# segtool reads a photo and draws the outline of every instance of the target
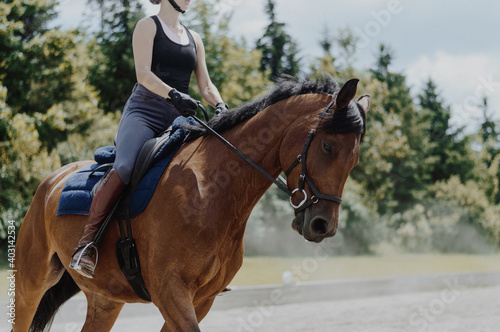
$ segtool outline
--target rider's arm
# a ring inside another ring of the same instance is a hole
[[[212,82],[209,76],[206,64],[205,57],[205,49],[201,38],[198,33],[190,30],[196,43],[197,51],[197,63],[194,72],[199,89],[202,96],[210,105],[215,107],[218,103],[222,103],[223,101],[220,94],[218,90]]]
[[[157,76],[151,71],[151,67],[153,50],[154,39],[156,32],[156,25],[152,18],[147,17],[140,20],[137,24],[134,31],[132,43],[137,81],[139,83],[151,91],[165,98],[169,98],[168,94],[173,89],[166,84]]]

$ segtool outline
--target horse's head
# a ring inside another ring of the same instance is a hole
[[[289,169],[284,169],[288,174],[288,188],[294,192],[291,202],[295,209],[295,218],[292,223],[292,227],[308,241],[321,242],[324,238],[334,236],[337,230],[339,219],[339,208],[344,185],[352,169],[357,165],[359,158],[359,147],[365,128],[365,115],[368,110],[370,97],[366,95],[354,101],[358,80],[353,78],[345,84],[336,95],[327,108],[318,116],[323,109],[315,109],[315,117],[310,114],[304,119],[293,124],[283,140],[280,158],[283,168],[291,165]],[[304,144],[304,126],[309,133]]]

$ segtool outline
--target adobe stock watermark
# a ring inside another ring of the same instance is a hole
[[[393,17],[402,13],[404,9],[402,4],[400,0],[389,0],[385,9],[382,9],[378,11],[373,10],[369,13],[374,18],[368,22],[364,25],[363,29],[356,27],[353,30],[356,35],[360,37],[360,42],[358,45],[358,50],[364,49],[369,46],[372,41],[375,37],[379,36],[383,29],[388,27],[392,21]]]
[[[480,75],[476,78],[478,82],[474,90],[474,94],[467,96],[461,104],[452,106],[457,116],[462,117],[462,120],[466,120],[465,117],[466,114],[476,114],[478,110],[478,107],[482,104],[482,100],[484,97],[488,97],[500,91],[500,81],[495,81],[493,77],[493,73],[490,73],[487,77]]]
[[[314,251],[313,256],[305,258],[299,263],[292,265],[289,271],[286,271],[283,275],[285,286],[272,290],[269,294],[268,298],[260,301],[254,301],[255,309],[250,312],[246,317],[238,317],[238,323],[237,332],[248,332],[259,331],[262,327],[267,319],[271,317],[276,310],[276,306],[285,304],[288,295],[298,290],[299,284],[297,284],[311,279],[312,275],[320,266],[320,262],[325,261],[334,251],[336,245],[332,241],[319,243]]]
[[[7,270],[8,288],[7,294],[9,298],[9,301],[7,305],[7,311],[8,323],[14,325],[16,318],[16,305],[15,301],[16,281],[16,274],[17,270],[15,270],[15,247],[16,241],[15,224],[15,220],[9,220],[7,228],[7,247],[8,265],[10,269]]]
[[[429,301],[426,305],[422,305],[415,309],[409,318],[409,322],[412,327],[417,327],[419,332],[427,331],[430,325],[436,321],[439,315],[443,314],[448,306],[457,300],[467,288],[467,287],[458,283],[458,279],[451,281],[447,279],[443,281],[445,288],[440,293],[439,297],[437,297]]]

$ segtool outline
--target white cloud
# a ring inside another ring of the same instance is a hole
[[[457,125],[467,125],[471,130],[470,126],[477,126],[478,122],[482,119],[482,115],[475,106],[481,102],[482,97],[488,97],[490,113],[496,120],[500,120],[500,64],[496,55],[483,53],[464,55],[453,55],[439,50],[433,56],[422,55],[406,69],[408,83],[414,87],[416,91],[421,91],[425,82],[430,78],[436,83],[446,103],[452,107],[452,122]]]

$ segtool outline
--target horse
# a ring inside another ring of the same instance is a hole
[[[226,288],[242,265],[244,248],[243,244],[245,227],[252,209],[270,186],[270,181],[201,127],[191,127],[190,141],[183,144],[164,173],[147,208],[131,221],[145,284],[164,319],[163,331],[200,331],[199,323],[208,313],[216,296]],[[288,170],[287,188],[294,193],[290,202],[297,208],[310,197],[308,206],[297,211],[291,227],[309,241],[318,242],[335,234],[338,226],[340,198],[351,170],[358,164],[360,143],[365,131],[365,115],[369,107],[370,96],[366,95],[354,100],[359,80],[353,78],[340,87],[330,75],[319,79],[282,79],[263,97],[213,118],[207,124],[239,149],[274,178]],[[82,331],[110,331],[124,303],[145,303],[134,292],[118,266],[115,253],[115,244],[120,236],[117,223],[110,223],[99,248],[99,260],[93,279],[85,278],[68,267],[72,253],[86,223],[86,217],[77,215],[56,216],[59,197],[67,178],[93,161],[81,161],[66,165],[46,177],[39,186],[21,226],[15,251],[16,263],[16,320],[12,331],[41,331],[51,326],[56,310],[67,300],[80,291],[85,294],[87,301],[86,319]],[[309,181],[304,182],[304,167]],[[335,200],[322,199],[330,194]],[[310,136],[308,148],[302,148]],[[302,190],[295,189],[301,180]],[[290,167],[301,163],[303,167]]]

